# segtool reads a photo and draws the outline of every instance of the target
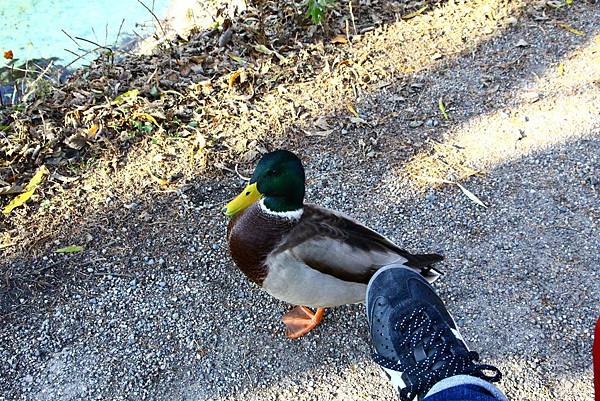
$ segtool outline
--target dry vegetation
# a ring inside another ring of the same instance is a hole
[[[337,127],[330,126],[327,119],[334,115],[346,116],[348,124],[378,125],[395,116],[381,116],[379,121],[366,121],[355,101],[362,92],[384,88],[390,80],[409,82],[411,75],[436,65],[440,59],[467,51],[499,30],[507,28],[524,14],[535,20],[558,24],[567,1],[474,1],[467,31],[480,31],[477,37],[465,36],[454,26],[456,2],[423,1],[401,2],[371,1],[369,6],[339,2],[332,6],[322,25],[314,26],[307,20],[303,3],[258,1],[231,20],[218,17],[212,29],[193,32],[189,38],[157,48],[153,55],[128,57],[118,63],[101,58],[89,68],[77,71],[66,84],[39,91],[26,103],[0,110],[0,204],[6,206],[44,165],[48,171],[28,202],[0,218],[0,249],[9,254],[25,250],[37,252],[36,244],[47,241],[58,230],[71,229],[70,221],[83,218],[117,199],[126,205],[141,192],[184,191],[194,176],[219,174],[223,170],[247,171],[260,153],[282,144],[327,136]],[[461,180],[477,172],[464,161],[459,148],[433,144],[436,157],[414,162],[409,174],[441,180]],[[381,34],[381,28],[395,31],[396,43],[384,42],[390,38]],[[406,96],[417,96],[418,87],[408,86]],[[440,100],[440,113],[445,111]]]

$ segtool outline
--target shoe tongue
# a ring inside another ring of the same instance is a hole
[[[393,314],[390,319],[392,321],[397,322],[395,327],[390,327],[390,331],[389,335],[397,355],[405,355],[407,351],[412,350],[413,345],[410,341],[419,329],[423,329],[423,325],[428,325],[428,323],[425,319],[423,313],[409,314],[403,313],[398,310],[393,312]],[[428,334],[421,331],[421,334]]]
[[[429,317],[431,313],[436,314],[435,310],[431,309],[408,315],[398,311],[392,313],[396,316],[391,316],[391,321],[398,322],[395,327],[390,327],[389,335],[390,341],[393,347],[393,351],[384,356],[389,359],[398,360],[402,357],[410,359],[401,361],[401,363],[417,363],[429,357],[435,352],[437,348],[444,345],[451,338],[444,338],[440,337],[441,333],[447,331],[449,335],[454,336],[447,327],[436,323],[436,315],[431,320]],[[400,322],[404,322],[401,326]]]

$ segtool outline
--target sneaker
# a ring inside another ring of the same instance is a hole
[[[474,363],[480,358],[476,352],[469,351],[452,318],[443,303],[426,280],[418,274],[402,265],[391,265],[379,269],[371,279],[367,287],[366,300],[367,315],[374,349],[373,359],[388,375],[393,385],[398,386],[401,401],[421,400],[434,384],[446,378],[457,375],[470,375],[491,382],[500,381],[501,372],[494,366]],[[486,375],[485,371],[493,372],[492,376]]]

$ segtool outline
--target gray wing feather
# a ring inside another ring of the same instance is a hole
[[[297,259],[314,269],[347,281],[362,283],[367,283],[376,270],[387,264],[394,263],[405,263],[408,259],[403,253],[409,254],[398,247],[386,238],[372,230],[348,217],[336,212],[306,204],[303,216],[298,224],[290,233],[282,244],[277,248],[275,252],[289,252]]]

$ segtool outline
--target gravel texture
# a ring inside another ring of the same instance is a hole
[[[413,82],[392,82],[379,92],[363,94],[357,110],[366,121],[381,121],[369,127],[338,116],[328,120],[335,132],[326,137],[311,137],[294,149],[305,161],[308,179],[307,199],[351,214],[413,251],[438,251],[445,254],[444,275],[436,285],[472,348],[505,373],[500,387],[512,400],[588,400],[592,397],[591,350],[593,324],[600,308],[600,196],[600,73],[599,8],[589,4],[572,17],[585,36],[574,35],[559,27],[542,30],[534,23],[510,30],[480,45],[478,49],[415,74]],[[329,310],[321,326],[296,342],[285,339],[280,317],[289,307],[269,297],[246,279],[231,263],[224,240],[226,221],[218,209],[242,187],[233,175],[220,179],[199,178],[188,190],[144,197],[126,206],[115,200],[91,218],[87,249],[81,254],[57,255],[49,249],[83,239],[59,237],[42,257],[14,259],[8,272],[30,272],[0,294],[0,400],[391,400],[395,394],[370,358],[369,336],[362,304]],[[488,206],[477,206],[454,185],[445,185],[419,191],[403,172],[412,149],[429,139],[465,147],[467,162],[486,173],[462,183]],[[448,102],[449,121],[443,120],[437,108],[440,95]],[[531,45],[515,46],[522,39]]]

